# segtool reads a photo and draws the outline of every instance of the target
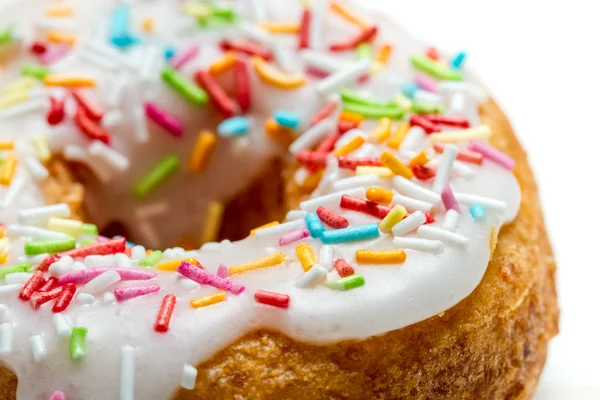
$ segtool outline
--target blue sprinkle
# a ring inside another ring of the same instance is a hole
[[[360,226],[328,231],[323,232],[321,239],[324,244],[332,244],[364,240],[373,239],[379,237],[379,231],[378,224],[369,224]]]
[[[124,48],[132,45],[138,43],[139,40],[131,35],[129,29],[129,25],[130,11],[129,7],[125,5],[120,5],[113,11],[110,29],[110,42],[117,47]]]
[[[289,111],[281,110],[277,110],[274,114],[274,119],[279,125],[287,127],[292,129],[296,129],[299,127],[301,120],[300,116],[296,113]]]
[[[134,247],[136,246],[135,243],[134,243],[127,241],[126,242],[126,246],[129,247]],[[112,237],[114,239],[120,238],[124,237],[120,235],[116,235]]]
[[[450,67],[454,69],[461,69],[462,66],[467,56],[466,52],[462,51],[460,51],[454,56],[450,62]]]
[[[477,204],[476,204],[471,207],[469,211],[472,217],[475,221],[482,222],[486,220],[487,216],[486,212],[485,211],[481,205]]]
[[[305,222],[312,238],[320,238],[326,229],[318,216],[315,212],[311,212],[305,216]]]
[[[218,126],[217,130],[219,135],[226,137],[245,135],[248,131],[250,127],[250,121],[244,117],[239,116],[225,120]]]
[[[414,99],[415,94],[420,88],[416,83],[412,82],[410,83],[404,84],[402,87],[402,93],[407,97],[410,99]]]
[[[176,53],[176,49],[172,46],[169,46],[164,49],[164,57],[166,60],[170,60],[175,54]]]

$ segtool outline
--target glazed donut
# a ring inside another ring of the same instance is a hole
[[[352,2],[251,0],[210,2],[98,1],[76,4],[45,0],[35,11],[13,6],[2,9],[0,40],[2,62],[0,113],[0,396],[6,399],[225,399],[528,398],[533,394],[558,317],[553,260],[527,158],[503,114],[465,66],[465,52],[447,56],[419,42],[380,12]]]

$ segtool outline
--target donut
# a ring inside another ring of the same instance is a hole
[[[253,0],[208,2],[104,1],[77,3],[46,1],[33,10],[14,5],[1,9],[0,190],[0,397],[4,399],[362,399],[531,398],[545,361],[548,342],[559,330],[553,258],[528,159],[504,114],[466,65],[466,52],[447,55],[409,35],[381,11],[353,1],[295,1]]]

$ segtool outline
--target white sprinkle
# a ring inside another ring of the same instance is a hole
[[[354,176],[336,181],[333,184],[333,189],[336,191],[341,191],[363,186],[367,187],[368,186],[376,185],[380,180],[379,176],[375,174],[368,174],[366,175],[360,175]]]
[[[325,19],[327,11],[328,2],[324,0],[313,0],[312,5],[311,11],[312,13],[310,22],[309,33],[309,46],[314,49],[320,49],[324,47],[324,33]]]
[[[203,244],[200,249],[201,252],[216,252],[220,250],[220,243],[216,242],[207,242]]]
[[[100,158],[113,168],[118,171],[126,171],[129,167],[129,159],[123,155],[112,148],[106,145],[102,142],[98,140],[94,140],[88,148],[89,153]]]
[[[21,194],[25,188],[25,180],[23,176],[18,176],[13,179],[8,189],[3,197],[0,202],[0,209],[6,208],[10,206],[15,200]]]
[[[62,256],[59,260],[51,264],[49,268],[49,271],[52,276],[60,276],[72,271],[73,262],[73,258],[69,256]]]
[[[8,284],[23,284],[27,282],[33,275],[32,273],[24,272],[16,272],[8,274],[5,277],[5,283]]]
[[[45,99],[35,98],[30,100],[22,102],[13,106],[0,110],[0,119],[11,118],[25,115],[32,112],[37,111],[41,111],[46,107],[47,103]]]
[[[35,181],[39,182],[44,181],[49,175],[49,173],[45,166],[41,163],[37,157],[33,156],[28,156],[24,158],[24,164],[27,169]]]
[[[347,195],[361,198],[365,197],[365,187],[358,187],[360,188],[350,189],[332,193],[314,198],[306,200],[300,203],[300,207],[304,210],[308,212],[315,211],[320,206],[324,206],[330,203],[335,203],[335,206],[339,206],[339,202],[343,194]]]
[[[453,209],[451,209],[446,212],[442,228],[451,232],[455,232],[458,226],[459,219],[460,215],[458,212]]]
[[[38,225],[45,226],[51,217],[69,218],[71,214],[68,206],[65,202],[56,204],[50,205],[27,209],[19,210],[17,214],[19,222],[24,225]]]
[[[192,390],[194,389],[197,375],[197,369],[193,366],[189,364],[185,364],[183,368],[181,383],[181,387],[185,389]]]
[[[107,112],[103,117],[101,123],[103,128],[109,129],[117,127],[122,124],[123,120],[123,115],[120,110],[115,109]]]
[[[33,356],[35,361],[39,362],[45,359],[47,355],[47,348],[44,339],[41,335],[35,335],[30,338],[32,349]]]
[[[399,204],[405,207],[409,212],[418,211],[422,211],[426,212],[431,211],[434,206],[432,203],[424,202],[426,201],[419,200],[409,197],[402,195],[398,194],[393,196],[392,201],[393,204]]]
[[[298,220],[299,219],[303,219],[307,214],[307,212],[302,210],[290,210],[286,215],[285,219],[288,221]]]
[[[95,296],[92,295],[87,293],[80,293],[76,296],[76,300],[77,300],[79,304],[86,305],[93,304],[96,300]]]
[[[299,278],[294,283],[296,287],[302,288],[306,288],[311,287],[316,285],[322,281],[326,275],[328,271],[328,269],[316,263],[311,269],[306,272]]]
[[[282,70],[289,73],[294,72],[296,63],[293,52],[283,44],[278,42],[275,42],[272,47],[274,56],[278,64]]]
[[[319,255],[319,263],[320,265],[325,267],[329,270],[333,269],[333,247],[329,245],[323,245],[320,250]]]
[[[476,176],[476,172],[470,167],[461,161],[455,160],[452,165],[452,173],[468,180],[472,179]],[[434,168],[438,168],[440,164],[440,158],[437,158],[430,161],[427,165]]]
[[[292,221],[257,230],[254,236],[258,238],[265,237],[278,236],[306,226],[305,222],[302,218],[298,220]]]
[[[41,18],[34,22],[34,27],[39,30],[44,31],[50,31],[54,30],[63,31],[71,31],[77,28],[76,27],[73,20],[62,18]]]
[[[469,205],[467,206],[472,206],[476,204],[481,205],[483,208],[492,211],[503,212],[507,209],[507,204],[503,201],[487,197],[465,193],[455,192],[454,194],[456,199],[459,203]]]
[[[121,349],[121,363],[120,386],[120,400],[135,400],[135,348],[131,346],[123,346]]]
[[[131,268],[132,266],[132,262],[130,258],[130,257],[123,253],[119,253],[114,255],[114,262],[116,266],[124,268]]]
[[[8,236],[15,237],[26,236],[36,240],[57,239],[64,239],[71,238],[71,236],[63,232],[59,232],[53,231],[46,229],[33,226],[28,226],[13,224],[6,226],[6,229]]]
[[[303,183],[307,178],[310,174],[308,170],[303,167],[299,167],[294,174],[294,180],[298,185],[302,185]]]
[[[102,302],[106,304],[108,304],[116,302],[116,298],[113,291],[108,291],[104,293],[102,297]]]
[[[394,226],[392,229],[394,236],[400,237],[412,231],[425,223],[427,219],[425,215],[422,211],[416,211],[405,218]]]
[[[9,307],[3,304],[0,304],[0,323],[5,322],[8,318],[9,312]]]
[[[114,255],[90,255],[85,257],[83,262],[87,269],[88,268],[107,267],[115,264]]]
[[[414,95],[414,101],[425,102],[425,103],[436,104],[441,104],[442,102],[442,98],[438,94],[434,93],[424,90],[417,90]]]
[[[396,237],[392,240],[394,245],[403,249],[408,249],[431,253],[438,254],[442,252],[444,247],[442,242],[438,240],[432,240],[416,238]]]
[[[450,94],[463,93],[475,99],[479,103],[483,102],[487,100],[487,95],[484,90],[480,87],[474,84],[467,82],[444,81],[440,81],[438,84],[438,91],[442,94]]]
[[[13,344],[13,323],[4,323],[0,325],[0,354],[4,355],[12,352]]]
[[[295,155],[300,151],[309,148],[314,145],[321,141],[324,136],[335,131],[335,123],[330,119],[325,119],[308,129],[292,143],[289,147],[289,152]]]
[[[316,85],[317,92],[322,95],[331,93],[340,89],[366,73],[369,69],[371,65],[371,60],[364,60],[357,62],[352,65],[332,74],[318,82]]]
[[[198,288],[199,284],[195,281],[191,279],[178,275],[176,279],[177,279],[177,283],[181,285],[181,287],[185,290],[193,290]]]
[[[69,320],[62,314],[53,314],[53,322],[58,336],[63,338],[71,336],[72,326]]]
[[[274,45],[274,40],[271,34],[266,30],[262,28],[258,25],[245,21],[239,25],[241,32],[248,38],[266,47],[270,48]]]
[[[106,168],[98,163],[97,160],[93,159],[87,150],[77,145],[66,145],[63,151],[64,158],[71,161],[76,161],[87,165],[102,182],[107,182],[111,179],[112,175],[108,168]]]
[[[134,125],[134,137],[136,141],[140,143],[146,143],[149,139],[149,133],[148,128],[146,124],[145,113],[141,106],[139,106],[134,109],[132,113]]]
[[[441,193],[442,189],[448,184],[453,163],[454,163],[458,150],[458,146],[451,144],[447,144],[444,149],[439,162],[440,164],[437,170],[434,180],[432,190],[437,193]]]
[[[142,81],[147,82],[152,80],[155,70],[159,61],[159,51],[158,47],[154,46],[150,46],[146,52],[143,57],[143,62],[140,74]]]
[[[465,114],[466,102],[466,97],[464,93],[454,93],[451,98],[450,101],[447,112],[449,115],[456,116],[461,116]]]
[[[17,292],[22,288],[22,284],[12,284],[10,285],[1,285],[0,288],[0,296],[5,295],[13,294]]]
[[[137,245],[133,247],[131,251],[131,258],[135,260],[139,260],[145,257],[146,253],[146,249],[143,247],[145,246]]]
[[[71,267],[71,270],[74,271],[86,269],[86,267],[83,262],[77,261],[73,263]]]
[[[83,49],[83,51],[78,52],[77,56],[82,59],[101,68],[103,68],[112,71],[119,71],[119,65],[114,61],[107,58],[101,56],[89,50]]]
[[[265,5],[265,0],[249,0],[250,9],[253,20],[257,22],[262,22],[267,20],[267,9]]]
[[[449,245],[453,245],[458,246],[462,248],[466,248],[470,240],[466,237],[456,233],[450,232],[441,228],[424,225],[418,228],[417,232],[419,236],[427,239],[436,240],[440,240],[445,243]]]
[[[328,73],[333,73],[340,70],[342,66],[338,59],[331,56],[325,53],[309,50],[301,50],[300,56],[303,60],[305,64],[316,69],[324,71]],[[322,42],[322,38],[318,41]]]
[[[18,257],[19,263],[30,262],[28,263],[35,264],[40,264],[48,255],[48,253],[43,253],[33,256],[29,256],[23,255]]]
[[[436,205],[440,203],[441,199],[440,195],[409,180],[403,177],[399,176],[395,176],[392,181],[393,185],[399,192],[403,194],[414,198],[420,200]]]
[[[129,79],[128,75],[122,72],[117,77],[113,84],[111,85],[110,90],[107,97],[107,103],[109,107],[116,107],[120,105],[121,99],[122,94],[127,82]]]

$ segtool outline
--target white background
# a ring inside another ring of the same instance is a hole
[[[553,243],[558,265],[559,298],[562,311],[559,336],[552,340],[549,357],[536,400],[563,399],[600,399],[600,244],[598,207],[600,187],[598,146],[600,142],[600,66],[598,54],[600,47],[600,8],[596,0],[554,1],[530,1],[444,0],[434,1],[368,0],[372,4],[382,6],[417,36],[447,52],[463,49],[469,53],[468,64],[484,81],[507,114],[527,150],[538,181],[548,229]]]

